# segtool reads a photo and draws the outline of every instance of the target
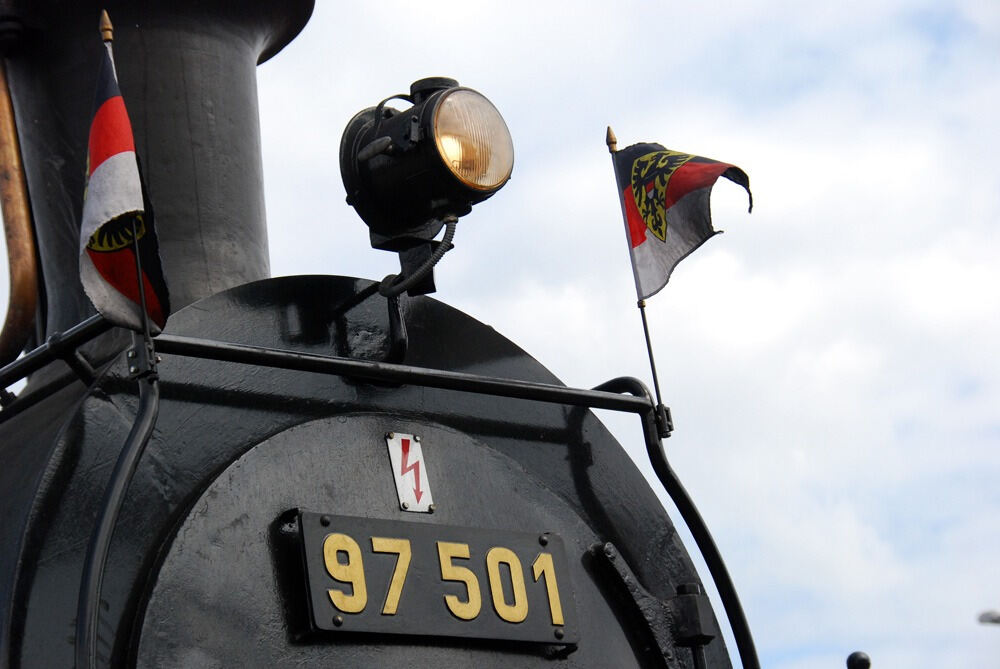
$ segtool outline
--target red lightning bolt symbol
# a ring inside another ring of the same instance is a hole
[[[402,437],[401,441],[402,457],[401,470],[400,475],[405,477],[408,472],[414,471],[415,485],[413,489],[418,504],[424,492],[420,489],[420,461],[414,461],[411,465],[409,462],[410,440]]]

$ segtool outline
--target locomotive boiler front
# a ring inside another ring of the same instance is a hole
[[[201,667],[361,666],[730,667],[729,658],[695,570],[664,509],[632,461],[587,407],[616,408],[650,420],[642,385],[623,379],[598,392],[567,389],[535,359],[486,325],[417,291],[386,299],[369,280],[332,276],[268,278],[252,67],[278,51],[306,23],[312,2],[108,2],[120,27],[115,52],[156,214],[164,269],[176,310],[156,342],[160,395],[154,433],[132,477],[114,529],[100,592],[96,666]],[[44,279],[44,308],[37,335],[74,364],[57,362],[33,375],[19,397],[0,412],[0,667],[73,666],[77,645],[76,620],[87,550],[114,466],[139,411],[134,370],[121,329],[90,337],[79,359],[61,334],[94,313],[79,287],[76,252],[87,122],[96,64],[84,57],[98,8],[89,2],[0,3],[22,34],[7,59]],[[98,370],[85,384],[78,381],[83,363]]]

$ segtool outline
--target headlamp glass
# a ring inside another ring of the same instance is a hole
[[[477,92],[467,89],[458,89],[444,94],[434,113],[433,128],[435,141],[442,160],[452,173],[465,185],[477,190],[490,191],[501,187],[510,177],[513,164],[513,146],[511,137],[503,118],[489,100]]]

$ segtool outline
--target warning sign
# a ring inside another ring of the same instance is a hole
[[[386,439],[398,497],[401,509],[413,512],[430,512],[433,502],[428,474],[419,437],[411,434],[395,433],[387,433]]]

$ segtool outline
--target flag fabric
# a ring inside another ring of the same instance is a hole
[[[736,166],[702,157],[669,150],[659,144],[643,143],[633,145],[612,154],[629,245],[638,300],[643,300],[659,292],[666,284],[675,266],[717,232],[711,225],[710,191],[721,175],[747,190],[752,211],[752,198],[747,174]]]
[[[87,187],[84,198],[80,243],[80,264],[81,280],[85,291],[99,312],[116,324],[136,330],[142,330],[141,302],[135,255],[137,247],[141,263],[143,288],[152,332],[157,333],[164,327],[170,312],[168,293],[161,266],[152,212],[141,178],[131,125],[117,81],[110,40],[103,51],[88,145]]]

